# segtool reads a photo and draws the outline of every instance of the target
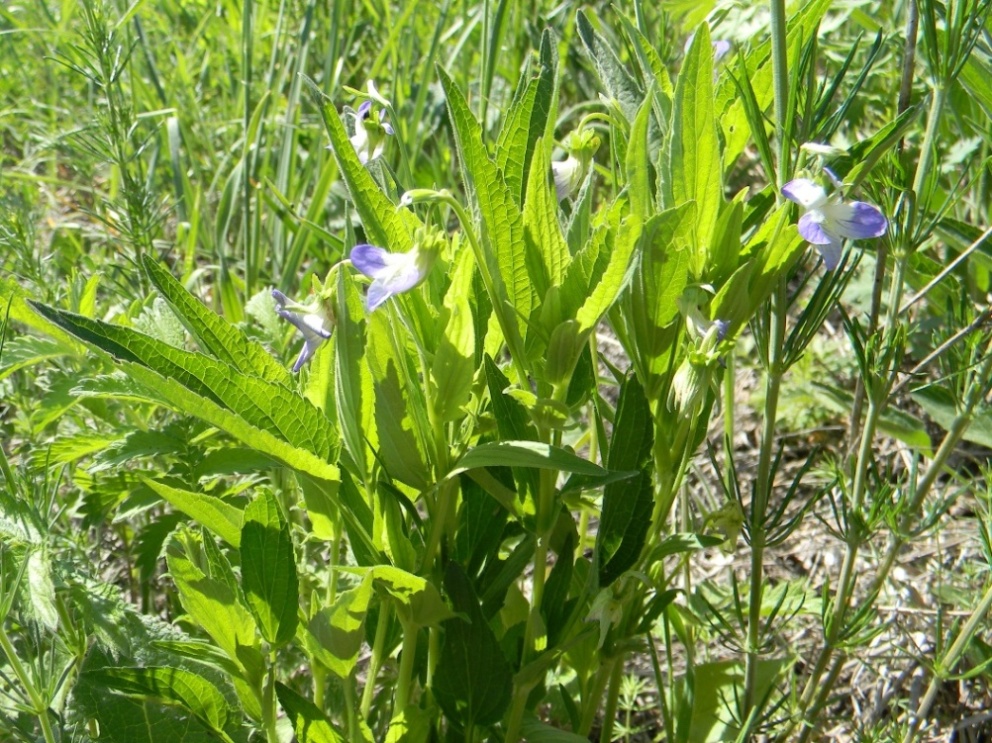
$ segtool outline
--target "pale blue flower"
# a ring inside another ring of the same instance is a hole
[[[361,244],[354,247],[350,254],[350,260],[356,269],[373,280],[369,288],[366,299],[367,310],[373,311],[394,295],[411,290],[424,281],[432,266],[437,254],[437,250],[433,243],[425,244],[419,243],[406,253],[392,253],[382,248],[367,244]]]
[[[372,100],[366,100],[359,107],[354,116],[355,133],[349,138],[362,164],[367,164],[382,154],[384,150],[387,135],[393,135],[394,131],[391,125],[386,121],[385,111],[374,110]]]
[[[282,292],[274,289],[271,294],[279,306],[275,309],[278,315],[289,322],[300,331],[304,340],[304,345],[293,367],[293,372],[297,373],[308,360],[312,358],[322,343],[330,337],[332,324],[326,314],[318,307],[311,307],[299,305],[293,302]]]
[[[575,156],[570,154],[565,160],[552,162],[552,170],[558,202],[570,197],[578,189],[583,177],[583,169],[582,164]]]
[[[796,179],[782,186],[782,195],[799,205],[805,210],[798,223],[798,229],[803,238],[815,246],[822,257],[827,269],[832,270],[840,263],[844,239],[863,239],[883,236],[887,230],[887,220],[878,208],[865,202],[844,202],[839,193],[828,196],[823,187],[809,179]]]
[[[572,196],[578,189],[592,166],[593,158],[600,145],[600,138],[592,127],[585,127],[581,121],[579,127],[567,135],[561,145],[568,154],[565,160],[552,162],[551,166],[556,190],[557,199],[561,201]]]

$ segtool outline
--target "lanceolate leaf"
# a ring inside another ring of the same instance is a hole
[[[194,520],[236,548],[240,546],[241,532],[243,515],[241,510],[215,496],[180,489],[146,478],[142,478],[143,483],[175,508]]]
[[[373,383],[371,374],[365,360],[365,344],[367,323],[363,304],[355,283],[341,270],[337,275],[337,331],[331,338],[335,348],[334,361],[335,365],[334,386],[335,404],[344,444],[360,478],[365,482],[371,465],[371,450],[378,448],[378,436],[375,428]]]
[[[151,281],[162,294],[173,310],[204,350],[245,374],[259,376],[268,381],[287,383],[290,378],[288,371],[258,343],[250,339],[236,327],[204,305],[184,288],[165,267],[149,256],[145,256],[142,264]]]
[[[653,422],[649,403],[640,384],[635,377],[629,377],[622,386],[616,414],[609,458],[610,470],[637,470],[635,479],[607,485],[604,490],[601,520],[596,541],[596,549],[600,587],[606,587],[635,563],[643,546],[650,523],[653,500],[653,490],[650,466],[650,456],[653,439]]]
[[[595,477],[607,477],[609,472],[595,464],[564,449],[532,441],[506,441],[483,444],[477,446],[465,454],[457,463],[448,476],[453,476],[459,473],[478,468],[500,466],[540,468],[569,472]]]
[[[192,392],[173,379],[167,378],[138,363],[122,362],[122,368],[129,378],[113,375],[84,381],[75,389],[90,396],[149,402],[170,407],[191,416],[199,418],[224,431],[254,449],[267,455],[300,472],[308,474],[335,487],[340,479],[340,472],[336,466],[306,449],[296,447],[269,431],[256,427],[210,398]]]
[[[636,360],[643,374],[660,374],[666,370],[666,356],[673,339],[665,330],[678,316],[677,301],[687,286],[689,266],[689,235],[694,219],[694,205],[688,204],[656,214],[645,224],[641,233],[637,267],[624,301],[624,313],[640,357]],[[650,388],[649,380],[644,383]]]
[[[176,348],[134,330],[36,304],[37,311],[73,334],[121,360],[143,365],[166,377],[174,379],[195,394],[231,411],[250,425],[278,436],[295,447],[305,450],[325,461],[329,461],[336,446],[337,433],[328,418],[307,400],[283,385],[244,375],[222,361]]]
[[[390,565],[379,564],[368,569],[361,568],[343,569],[364,576],[369,576],[382,588],[389,593],[395,602],[397,612],[404,616],[406,620],[420,627],[434,626],[453,615],[435,586],[424,578]]]
[[[439,420],[446,422],[458,418],[464,405],[469,401],[475,370],[475,334],[470,302],[475,259],[470,251],[464,249],[457,257],[449,288],[444,298],[444,330],[431,367],[431,376],[434,386],[429,404],[433,404]]]
[[[406,349],[395,350],[390,322],[385,312],[372,313],[368,321],[366,353],[373,383],[376,427],[380,445],[378,454],[391,476],[413,487],[426,488],[430,476],[426,465],[424,435],[415,418],[408,381]]]
[[[444,88],[462,162],[464,176],[478,204],[481,221],[481,237],[485,254],[493,258],[489,269],[495,281],[499,282],[505,295],[494,300],[509,302],[516,316],[510,319],[516,326],[519,334],[523,336],[523,320],[530,317],[535,304],[535,293],[527,268],[522,215],[497,165],[489,158],[482,140],[481,128],[472,114],[462,93],[442,68],[437,69]]]
[[[538,140],[553,123],[553,117],[557,96],[556,74],[557,56],[551,31],[546,30],[542,36],[540,69],[536,75],[522,79],[507,113],[496,146],[495,159],[497,166],[503,173],[506,184],[518,205],[524,202],[524,185],[529,181],[529,172],[534,166],[532,159]]]
[[[167,563],[170,574],[177,588],[182,606],[194,621],[205,630],[230,659],[250,673],[261,670],[262,659],[257,647],[255,624],[250,613],[239,601],[236,591],[223,580],[208,577],[185,556],[175,541],[167,547]],[[257,661],[258,668],[254,668]]]
[[[164,703],[183,707],[211,729],[221,734],[222,740],[228,737],[222,733],[227,724],[230,710],[227,701],[219,689],[207,679],[191,671],[172,667],[107,667],[86,672],[89,681],[97,683],[129,696],[155,699]]]
[[[317,660],[342,679],[346,679],[355,667],[364,637],[364,623],[372,593],[371,575],[367,575],[356,587],[340,594],[332,607],[323,608],[311,617],[306,626],[307,643]]]
[[[294,550],[288,524],[284,521],[274,496],[264,489],[245,511],[241,537],[242,583],[248,603],[264,638],[271,644],[283,644],[295,636],[298,619],[299,592]]]
[[[550,184],[551,167],[548,155],[548,147],[542,139],[533,152],[533,164],[528,179],[523,217],[524,233],[527,249],[527,256],[532,267],[530,272],[535,281],[537,295],[543,296],[549,287],[561,284],[565,270],[572,259],[558,220],[558,203]]]
[[[616,100],[628,121],[633,122],[644,96],[636,82],[620,61],[615,52],[604,38],[596,32],[585,11],[581,10],[576,14],[577,27],[588,54],[592,59],[602,83],[608,95]]]
[[[309,700],[301,696],[291,689],[280,682],[275,682],[276,694],[280,704],[292,723],[293,731],[299,743],[341,743],[342,739],[320,709]]]
[[[668,194],[666,206],[671,207],[692,201],[696,202],[696,216],[692,270],[694,275],[699,276],[704,268],[722,202],[722,171],[714,108],[712,47],[708,28],[705,24],[697,31],[676,83],[668,171],[663,176]]]
[[[450,561],[445,576],[445,588],[456,610],[463,615],[444,622],[444,640],[434,677],[432,689],[446,717],[463,727],[492,724],[499,720],[511,701],[512,673],[498,642],[483,613],[470,581],[458,564]]]

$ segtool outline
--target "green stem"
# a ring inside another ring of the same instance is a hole
[[[374,641],[371,650],[371,656],[364,689],[360,705],[360,711],[363,719],[368,720],[370,715],[372,702],[374,695],[376,680],[381,664],[390,620],[391,604],[384,602],[380,607]]]
[[[588,694],[583,697],[583,712],[577,733],[581,736],[588,736],[593,725],[599,708],[599,704],[606,689],[619,656],[615,656],[600,665]],[[604,738],[600,737],[604,740],[609,740]]]
[[[344,701],[346,724],[350,740],[361,740],[362,736],[357,721],[355,713],[355,691],[354,687],[355,683],[354,674],[352,673],[346,678],[342,680],[342,689]]]
[[[604,710],[602,729],[599,740],[608,742],[613,740],[613,729],[615,722],[620,690],[623,674],[623,654],[621,653],[614,658],[612,670],[610,677],[606,706]]]
[[[743,715],[746,720],[756,703],[757,669],[761,639],[761,613],[763,582],[763,563],[766,537],[765,518],[773,487],[771,471],[775,441],[775,425],[783,371],[780,366],[782,348],[785,336],[785,325],[787,310],[786,283],[782,278],[772,300],[764,415],[764,425],[757,474],[751,507],[749,530],[751,553],[750,589],[748,603],[748,617]]]
[[[400,659],[400,664],[395,696],[394,715],[404,710],[409,704],[419,631],[419,627],[415,624],[398,615],[403,629],[403,642]]]
[[[280,738],[277,729],[277,711],[274,686],[275,682],[275,656],[274,652],[269,655],[269,668],[261,696],[261,705],[263,721],[267,743],[280,743]]]
[[[909,729],[903,739],[903,743],[912,743],[918,736],[920,725],[929,712],[947,674],[951,673],[968,647],[980,625],[986,623],[986,616],[992,606],[992,585],[990,585],[980,602],[958,634],[953,643],[936,666],[934,676],[925,695],[911,719]]]
[[[55,743],[55,736],[48,717],[48,706],[42,698],[36,687],[32,684],[27,672],[16,653],[4,626],[0,622],[0,647],[7,658],[10,665],[29,698],[32,706],[32,711],[37,716],[46,743]]]
[[[732,350],[726,357],[726,369],[724,373],[723,388],[723,415],[725,446],[725,466],[726,488],[728,493],[733,493],[733,457],[735,429],[735,355]]]
[[[775,95],[774,106],[776,121],[776,136],[779,152],[778,170],[779,188],[785,183],[788,177],[790,159],[789,154],[790,148],[785,136],[788,113],[789,87],[786,31],[787,21],[785,9],[785,0],[770,0],[771,21],[770,25],[774,91]]]
[[[510,709],[507,716],[506,732],[504,738],[504,743],[517,743],[520,738],[520,730],[526,708],[527,701],[534,684],[532,683],[525,684],[517,686],[515,682],[515,689]]]
[[[945,85],[939,80],[934,88],[928,115],[926,127],[912,189],[919,205],[922,190],[926,180],[930,175],[930,170],[936,145],[940,120],[947,96]]]

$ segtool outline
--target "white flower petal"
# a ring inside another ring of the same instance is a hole
[[[817,209],[826,204],[827,199],[825,189],[809,179],[796,179],[782,186],[782,193],[785,197],[807,209]]]

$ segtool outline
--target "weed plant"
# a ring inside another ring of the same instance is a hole
[[[201,741],[660,741],[971,740],[991,726],[992,490],[989,156],[992,139],[992,24],[989,0],[557,3],[484,0],[321,2],[314,0],[44,0],[0,6],[0,741]]]

